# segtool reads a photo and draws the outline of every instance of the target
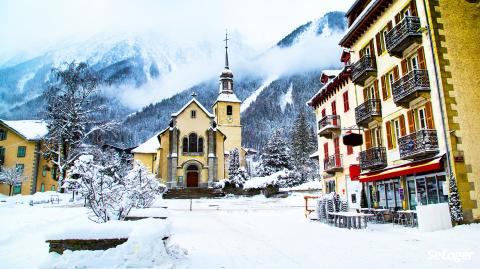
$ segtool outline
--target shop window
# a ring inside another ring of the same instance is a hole
[[[45,185],[43,182],[41,185],[40,192],[45,192]]]
[[[231,105],[228,105],[227,108],[227,115],[230,116],[233,114],[233,109]]]
[[[17,153],[17,157],[25,157],[26,155],[26,147],[24,146],[18,146]]]
[[[5,140],[6,140],[7,136],[7,130],[3,129],[0,129],[0,141]]]
[[[191,118],[196,118],[196,110],[191,110]]]

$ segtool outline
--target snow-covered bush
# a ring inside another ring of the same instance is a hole
[[[66,184],[74,184],[77,191],[86,199],[87,205],[91,210],[90,219],[96,222],[105,222],[111,220],[123,220],[128,214],[133,207],[148,207],[153,201],[156,195],[160,194],[164,188],[157,180],[140,162],[135,163],[135,166],[129,170],[126,169],[126,164],[122,163],[119,155],[109,151],[102,154],[97,152],[95,157],[92,155],[83,155],[77,160],[69,171],[69,177]]]
[[[133,169],[128,172],[125,178],[125,188],[128,193],[129,199],[133,202],[133,206],[137,208],[141,208],[150,207],[156,197],[160,194],[166,189],[165,185],[161,184],[155,177],[140,161],[136,160]]]

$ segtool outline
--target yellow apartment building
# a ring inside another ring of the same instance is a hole
[[[42,139],[48,132],[47,127],[45,122],[36,120],[24,120],[14,121],[0,120],[0,169],[3,167],[14,167],[25,175],[26,181],[11,188],[9,185],[2,183],[0,178],[0,193],[6,195],[20,194],[24,195],[51,190],[55,190],[57,185],[55,169],[51,169],[51,165],[41,156]]]

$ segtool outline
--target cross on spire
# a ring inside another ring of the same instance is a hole
[[[197,95],[195,92],[192,92],[191,95],[194,99]]]
[[[224,38],[225,44],[225,68],[228,69],[229,69],[228,52],[228,32],[226,28],[225,40]]]

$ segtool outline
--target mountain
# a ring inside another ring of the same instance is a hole
[[[59,48],[54,48],[35,58],[24,61],[8,61],[0,67],[0,107],[4,109],[0,113],[2,118],[19,119],[42,117],[39,113],[44,103],[42,92],[48,82],[50,70],[63,62],[86,61],[94,70],[100,79],[101,89],[97,102],[107,106],[107,110],[104,114],[105,119],[121,119],[122,123],[116,136],[109,137],[111,143],[129,146],[137,145],[168,125],[171,113],[175,112],[189,100],[193,91],[198,94],[197,99],[209,109],[218,95],[218,83],[217,76],[221,70],[221,65],[212,68],[199,75],[197,70],[187,68],[203,62],[217,62],[218,44],[176,45],[140,37],[125,38],[113,37],[100,37]],[[235,57],[246,57],[242,64],[232,64],[235,77],[235,93],[243,101],[242,112],[243,135],[246,146],[259,149],[263,147],[272,130],[283,127],[285,134],[298,111],[307,109],[305,103],[321,86],[318,80],[321,69],[338,67],[339,63],[337,56],[328,61],[326,55],[332,55],[330,48],[323,48],[327,52],[324,56],[321,45],[331,42],[333,49],[339,49],[336,45],[338,36],[347,28],[343,12],[331,12],[297,28],[283,38],[274,46],[260,55],[248,57],[244,55],[253,55],[249,49],[240,43],[232,44]],[[156,83],[176,75],[182,78],[186,75],[193,81],[198,80],[182,90]],[[143,95],[152,102],[138,111],[126,102],[125,99],[136,99]],[[313,123],[313,113],[307,113],[309,120]]]

